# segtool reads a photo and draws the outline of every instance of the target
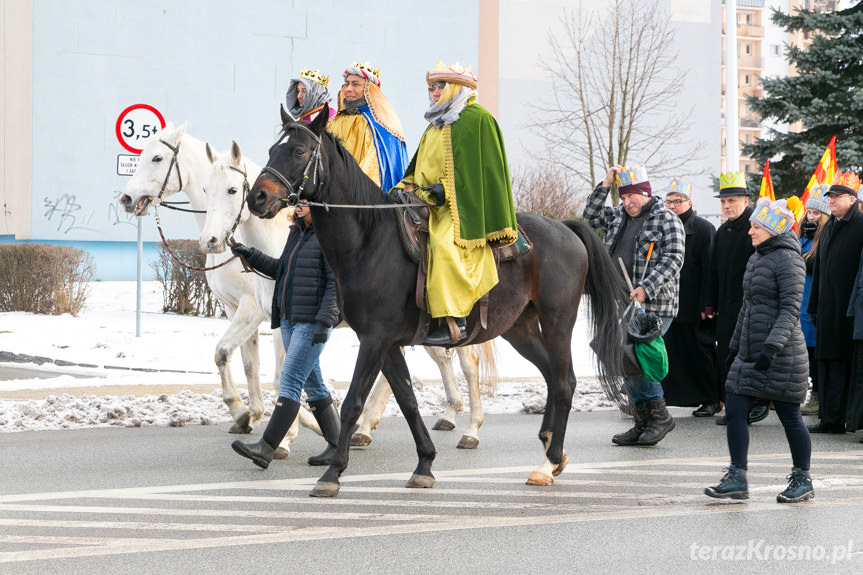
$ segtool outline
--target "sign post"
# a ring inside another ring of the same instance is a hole
[[[134,176],[143,142],[148,137],[164,128],[166,123],[161,113],[155,108],[146,104],[135,104],[122,111],[117,120],[115,128],[115,133],[120,144],[133,155],[119,154],[117,158],[117,175]],[[140,216],[137,220],[137,272],[136,285],[137,289],[136,308],[136,338],[141,336],[142,283],[143,243],[142,222]]]

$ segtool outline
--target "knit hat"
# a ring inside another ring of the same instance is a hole
[[[860,180],[856,173],[849,171],[837,172],[827,194],[835,194],[839,195],[846,194],[856,196],[859,188],[860,188]]]
[[[692,185],[689,181],[682,177],[674,177],[665,192],[668,194],[676,193],[684,196],[688,199],[691,199],[691,195]]]
[[[798,197],[792,196],[787,199],[782,199],[771,202],[768,198],[764,197],[759,199],[755,209],[750,217],[750,221],[754,222],[769,232],[772,236],[791,231],[796,220],[793,212],[802,205]]]
[[[740,171],[735,172],[725,172],[720,175],[720,189],[719,193],[716,197],[720,198],[724,197],[741,195],[746,196],[750,195],[745,182],[745,177]]]
[[[822,184],[811,189],[805,206],[807,210],[816,210],[822,213],[829,215],[831,214],[826,196],[826,194],[830,187],[830,184]]]
[[[646,169],[642,164],[634,167],[627,167],[621,172],[615,174],[615,180],[618,186],[618,194],[621,196],[626,194],[635,193],[649,197],[653,196]]]

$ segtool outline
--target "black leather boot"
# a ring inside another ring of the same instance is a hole
[[[300,404],[284,397],[279,397],[267,426],[262,437],[258,442],[249,444],[236,440],[231,445],[234,451],[242,456],[252,460],[254,464],[264,469],[268,468],[276,449],[284,438],[293,422],[299,412]]]
[[[664,398],[657,399],[659,400],[645,402],[648,409],[648,422],[644,431],[638,440],[638,445],[654,445],[663,439],[676,425],[671,415],[667,410]]]
[[[320,427],[324,437],[327,442],[327,447],[321,454],[308,458],[308,465],[317,466],[329,465],[336,452],[341,426],[340,417],[331,397],[309,403],[312,412]]]
[[[438,346],[454,344],[463,339],[467,336],[466,329],[466,317],[455,317],[454,319],[460,334],[458,340],[453,340],[449,328],[448,323],[445,318],[441,318],[439,327],[434,331],[429,333],[422,345],[427,346]]]
[[[633,417],[634,421],[634,426],[625,432],[614,435],[612,439],[612,443],[623,446],[637,445],[639,438],[643,433],[648,421],[649,411],[646,403],[635,404],[635,412]]]

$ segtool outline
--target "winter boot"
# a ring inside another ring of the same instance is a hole
[[[819,400],[817,391],[812,391],[806,403],[801,406],[801,415],[818,415],[819,411]]]
[[[777,502],[784,503],[793,503],[803,501],[814,497],[814,490],[809,471],[794,467],[791,474],[786,479],[790,482],[784,491],[777,495]]]
[[[671,415],[667,410],[664,398],[657,399],[659,400],[645,402],[648,409],[648,422],[646,428],[638,439],[638,445],[655,445],[665,437],[676,425]]]
[[[308,458],[308,465],[317,466],[329,465],[336,452],[341,426],[340,417],[331,397],[322,400],[315,401],[309,403],[310,408],[322,431],[323,436],[327,442],[327,447],[321,454]]]
[[[445,318],[441,318],[439,327],[431,333],[429,333],[422,345],[427,346],[443,346],[457,343],[467,336],[466,325],[466,317],[454,317],[454,322],[458,332],[458,339],[453,339],[453,332],[451,332],[449,324]]]
[[[725,469],[726,475],[722,478],[717,486],[709,487],[705,488],[704,493],[711,497],[725,499],[734,499],[741,500],[749,498],[748,489],[748,485],[746,477],[746,470],[731,465]]]
[[[271,417],[262,437],[258,442],[249,444],[236,440],[231,445],[234,451],[242,456],[252,460],[254,464],[263,469],[267,469],[274,456],[275,450],[284,438],[293,422],[299,412],[300,404],[285,397],[279,397],[277,401]]]
[[[635,404],[635,412],[633,418],[634,422],[634,426],[627,431],[614,435],[612,439],[612,443],[623,446],[638,445],[638,439],[643,432],[648,422],[649,412],[646,402],[644,402],[639,404]]]

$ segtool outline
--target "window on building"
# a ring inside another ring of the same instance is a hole
[[[751,84],[751,79],[749,74],[744,74],[744,80],[743,85],[748,86]]]
[[[777,44],[772,44],[770,48],[772,57],[773,56],[780,56],[781,54],[781,46]]]
[[[745,13],[745,24],[747,25],[751,25],[752,21],[752,14],[747,13],[746,15]]]
[[[751,142],[751,135],[749,134],[745,134],[744,136],[744,140],[745,144],[749,145]]]
[[[750,56],[752,51],[751,46],[751,44],[745,44],[744,47],[744,52],[746,56]]]

